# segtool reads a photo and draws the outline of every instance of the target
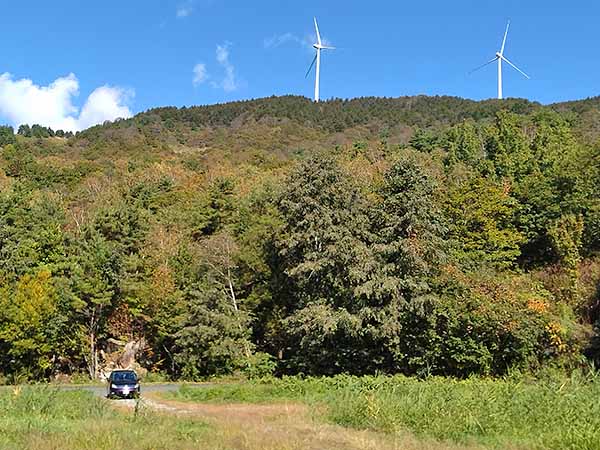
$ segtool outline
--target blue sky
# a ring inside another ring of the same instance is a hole
[[[499,47],[507,19],[512,21],[505,55],[533,77],[529,81],[506,66],[504,88],[506,96],[527,98],[545,103],[600,95],[597,22],[600,18],[600,5],[590,1],[516,1],[421,0],[417,2],[394,1],[310,0],[289,2],[281,0],[232,1],[228,0],[107,0],[91,2],[68,0],[18,2],[5,0],[0,20],[0,122],[15,123],[37,119],[77,130],[114,116],[136,113],[155,106],[208,104],[233,100],[285,94],[312,95],[313,79],[303,77],[313,57],[309,44],[313,34],[312,17],[317,15],[323,37],[340,49],[323,54],[322,97],[429,95],[454,95],[478,100],[496,96],[496,71],[492,65],[470,76],[468,70],[492,58]]]

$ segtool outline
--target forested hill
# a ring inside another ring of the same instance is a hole
[[[379,139],[382,135],[391,143],[406,143],[417,128],[434,133],[466,120],[480,122],[493,119],[497,111],[504,110],[519,114],[527,114],[543,109],[558,111],[570,121],[576,133],[589,142],[600,137],[600,129],[595,125],[600,119],[600,98],[556,104],[547,106],[521,99],[475,101],[452,97],[431,97],[425,96],[390,98],[360,98],[348,100],[330,100],[316,104],[305,97],[285,96],[235,102],[217,105],[176,108],[170,107],[153,109],[126,120],[92,128],[80,134],[78,141],[107,150],[119,145],[123,151],[134,149],[141,143],[155,150],[176,149],[180,146],[198,148],[227,148],[233,151],[251,148],[271,149],[281,151],[341,144],[361,139],[366,140]]]
[[[513,99],[502,102],[494,100],[479,102],[453,97],[429,97],[425,96],[390,98],[369,97],[346,100],[335,99],[316,103],[306,97],[286,96],[244,101],[215,105],[184,108],[158,108],[139,115],[137,119],[143,120],[156,116],[165,122],[177,122],[190,126],[231,126],[237,119],[259,121],[264,118],[287,119],[305,125],[315,126],[331,132],[339,132],[352,127],[376,123],[390,127],[400,124],[411,126],[432,127],[451,124],[467,119],[477,120],[491,117],[502,108],[517,113],[527,113],[541,105],[524,100]]]
[[[548,366],[568,370],[600,359],[596,325],[600,325],[600,99],[544,106],[523,100],[477,102],[448,97],[336,100],[316,104],[302,97],[280,97],[202,107],[153,109],[130,119],[95,127],[73,136],[31,124],[15,135],[10,127],[0,127],[0,382],[91,374],[120,365],[122,348],[137,352],[138,369],[159,372],[171,378],[198,379],[212,375],[242,373],[251,376],[275,374],[395,373],[467,376],[471,374],[502,375],[513,369],[534,372]]]
[[[451,97],[364,98],[349,100],[331,100],[316,104],[305,97],[288,96],[236,102],[218,105],[176,108],[157,108],[140,114],[133,118],[108,125],[95,127],[81,134],[80,139],[93,142],[115,139],[130,143],[141,138],[159,148],[164,144],[211,145],[230,144],[225,137],[232,135],[237,138],[251,132],[254,126],[260,134],[267,127],[274,131],[283,127],[280,140],[261,142],[267,144],[303,143],[301,136],[311,144],[338,133],[348,132],[365,137],[375,137],[379,134],[393,135],[398,140],[407,139],[407,128],[414,127],[436,129],[468,119],[477,120],[492,118],[497,111],[507,108],[514,113],[528,113],[540,105],[523,100],[510,100],[505,103],[495,101],[477,102]],[[218,130],[218,139],[206,130]]]

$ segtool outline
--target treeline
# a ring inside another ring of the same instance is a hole
[[[373,142],[383,140],[390,145],[405,144],[415,128],[434,135],[443,134],[447,128],[468,120],[491,123],[501,110],[525,116],[539,111],[558,112],[568,123],[579,141],[590,145],[600,139],[600,98],[545,106],[522,99],[475,101],[445,96],[432,97],[424,96],[392,98],[367,97],[347,100],[333,99],[316,104],[305,97],[283,96],[205,106],[155,108],[129,119],[94,127],[80,133],[73,145],[85,151],[93,151],[100,155],[106,155],[117,150],[121,153],[135,153],[140,147],[157,154],[182,146],[197,149],[205,148],[238,154],[263,151],[285,153],[317,148],[325,150],[345,140]]]
[[[207,128],[238,126],[244,123],[264,121],[274,126],[286,121],[331,133],[340,132],[351,128],[375,124],[385,135],[385,130],[400,124],[425,128],[438,128],[458,123],[468,118],[473,120],[490,119],[500,110],[505,109],[515,113],[528,113],[540,108],[539,104],[520,99],[512,99],[500,102],[494,100],[479,102],[453,97],[429,97],[425,96],[392,98],[380,98],[370,97],[347,100],[333,99],[316,104],[308,98],[296,96],[282,96],[214,105],[177,108],[173,107],[156,108],[126,120],[119,120],[110,125],[93,127],[80,135],[83,140],[94,141],[99,139],[122,138],[123,134],[115,135],[114,130],[127,129],[130,133],[138,133],[148,138],[160,139],[159,134],[175,135],[180,139],[191,131]]]
[[[69,138],[74,136],[74,133],[70,131],[56,130],[56,131],[51,128],[35,124],[31,126],[24,124],[19,126],[17,133],[18,135],[29,138],[47,138],[52,137]],[[2,125],[0,128],[0,147],[10,144],[16,143],[16,139],[14,129],[12,126]]]
[[[46,127],[36,124],[31,126],[24,124],[19,126],[17,134],[25,137],[42,138],[57,137],[66,138],[73,137],[74,133],[70,131],[65,131],[61,129],[54,131],[51,127]]]
[[[464,121],[434,129],[418,127],[406,145],[390,144],[385,135],[386,124],[374,133],[378,138],[277,159],[262,158],[240,161],[226,155],[218,161],[165,151],[160,161],[141,145],[138,154],[103,160],[91,140],[80,154],[73,151],[84,142],[42,149],[22,136],[1,150],[0,195],[0,372],[9,379],[40,378],[83,372],[96,376],[116,341],[144,343],[139,360],[144,367],[176,378],[197,379],[211,375],[244,372],[249,376],[271,373],[283,374],[392,373],[467,376],[471,374],[501,375],[512,369],[536,370],[547,364],[571,368],[597,358],[593,326],[598,320],[598,291],[600,280],[600,147],[580,141],[565,116],[543,109],[525,115],[499,110],[490,119]]]

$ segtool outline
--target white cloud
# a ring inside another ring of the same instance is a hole
[[[196,64],[192,70],[194,75],[192,80],[193,86],[198,86],[204,83],[211,78],[212,78],[209,84],[213,89],[222,89],[227,93],[235,91],[241,87],[246,85],[244,81],[239,79],[236,73],[236,69],[230,60],[230,48],[232,44],[229,42],[225,42],[224,44],[216,46],[216,61],[223,70],[224,74],[222,79],[217,80],[209,75],[206,64],[202,63]]]
[[[82,109],[78,119],[78,124],[81,130],[107,121],[111,121],[117,118],[127,118],[132,116],[130,109],[125,105],[134,94],[131,90],[126,90],[116,87],[111,87],[105,85],[95,90],[91,93]]]
[[[176,13],[176,17],[181,19],[190,16],[193,12],[194,10],[193,5],[191,1],[188,1],[188,2],[181,4],[177,7]]]
[[[9,73],[0,74],[0,117],[6,118],[16,127],[22,124],[37,124],[67,131],[78,131],[108,120],[131,117],[132,113],[126,104],[134,94],[130,91],[115,87],[105,86],[99,87],[91,93],[80,112],[78,108],[73,104],[73,98],[79,94],[79,82],[74,74],[59,78],[47,86],[40,86],[35,84],[29,79],[14,80]]]
[[[227,42],[222,45],[217,45],[216,54],[217,62],[224,68],[225,76],[221,82],[217,83],[213,81],[212,86],[216,88],[221,88],[227,92],[232,92],[238,89],[239,85],[236,78],[235,72],[235,68],[229,59],[229,50],[231,43]]]
[[[303,40],[297,36],[291,33],[284,33],[286,34],[276,35],[270,38],[264,39],[264,47],[268,49],[272,48],[276,48],[285,44],[289,42],[300,43],[298,44],[303,44]]]
[[[277,35],[264,39],[263,43],[264,49],[273,49],[290,43],[298,45],[311,52],[314,51],[313,44],[317,42],[317,37],[315,33],[309,33],[305,35],[302,38],[292,33],[287,33]],[[326,37],[322,37],[322,43],[327,46],[331,45],[330,41]]]
[[[200,63],[195,66],[194,65],[193,72],[194,75],[193,80],[193,86],[197,86],[205,82],[209,77],[206,67],[206,65],[202,63]]]

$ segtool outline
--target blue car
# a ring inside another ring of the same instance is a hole
[[[113,370],[108,379],[108,387],[107,398],[138,398],[140,394],[140,385],[138,377],[135,371],[131,370]]]

